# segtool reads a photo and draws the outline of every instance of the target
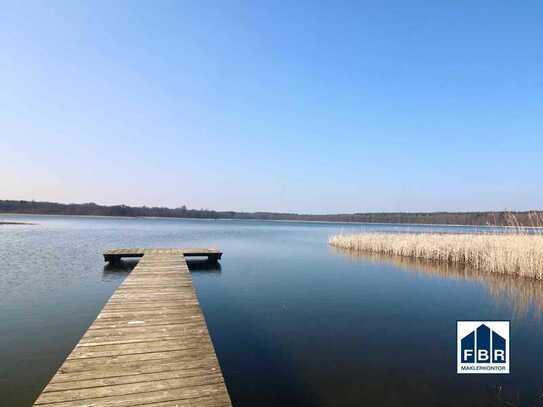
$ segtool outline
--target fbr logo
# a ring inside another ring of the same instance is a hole
[[[462,374],[472,374],[476,373],[485,374],[506,374],[510,372],[509,360],[510,358],[509,343],[510,337],[510,325],[509,321],[457,321],[457,373]]]

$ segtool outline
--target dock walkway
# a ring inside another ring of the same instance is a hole
[[[204,407],[231,406],[230,400],[208,330],[193,287],[191,278],[184,254],[199,253],[211,253],[202,249],[140,249],[136,251],[127,248],[125,252],[109,253],[122,256],[141,253],[142,258],[118,288],[34,404],[42,407],[91,406],[95,407],[152,406],[200,406]],[[211,256],[220,255],[218,251],[212,251]]]

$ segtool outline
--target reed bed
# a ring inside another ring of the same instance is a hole
[[[382,254],[462,266],[487,273],[495,273],[515,275],[543,280],[543,235],[539,234],[515,233],[491,234],[452,234],[430,233],[360,233],[358,234],[343,234],[332,236],[329,240],[329,244],[338,248],[373,254]]]

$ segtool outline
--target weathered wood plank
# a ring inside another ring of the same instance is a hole
[[[165,379],[169,380],[178,378],[199,377],[219,374],[213,366],[206,366],[185,370],[169,370],[158,372],[135,374],[137,375],[119,376],[108,378],[86,379],[61,382],[50,384],[45,392],[56,392],[68,390],[89,389],[101,387],[112,386],[135,383],[145,383],[151,381],[157,381]]]
[[[108,385],[88,388],[66,389],[59,391],[48,391],[43,393],[42,398],[42,403],[54,403],[90,399],[96,399],[106,397],[116,397],[134,394],[135,393],[146,393],[156,391],[172,389],[176,389],[180,387],[193,387],[214,384],[220,384],[222,381],[222,374],[212,372],[205,375],[188,376],[184,375],[178,375],[173,377],[164,376],[155,380],[150,379],[147,381]]]
[[[72,407],[77,406],[194,406],[211,407],[231,405],[222,375],[199,303],[194,291],[184,253],[219,255],[217,250],[196,249],[191,251],[186,249],[114,249],[103,254],[114,256],[144,256],[113,295],[34,404],[38,406]]]
[[[225,403],[226,396],[219,381],[212,381],[212,383],[205,385],[196,385],[188,387],[170,387],[166,389],[160,389],[144,392],[137,392],[126,394],[96,398],[91,398],[72,400],[63,402],[41,403],[35,405],[62,407],[94,407],[98,406],[103,407],[130,407],[159,402],[170,401],[177,399],[181,400],[192,401],[194,406],[200,406],[197,402],[199,398],[206,397],[212,398],[218,402]]]

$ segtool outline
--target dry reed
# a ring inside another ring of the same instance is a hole
[[[495,273],[508,274],[539,279],[543,279],[543,235],[522,233],[484,234],[397,233],[360,233],[345,235],[341,234],[333,236],[329,239],[329,244],[338,248],[368,253],[399,256],[454,265],[459,265],[487,273]]]

